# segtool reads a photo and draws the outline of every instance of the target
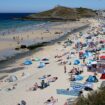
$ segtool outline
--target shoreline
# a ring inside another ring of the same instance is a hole
[[[25,38],[22,42],[18,42],[21,43],[19,45],[15,43],[18,43],[14,41],[16,40],[13,41],[15,42],[10,42],[12,43],[8,42],[8,39],[7,41],[5,40],[9,38],[11,40],[13,40],[11,36],[9,37],[8,35],[6,38],[4,41],[4,43],[1,37],[1,41],[2,40],[1,44],[3,45],[3,43],[5,44],[6,43],[11,46],[12,48],[11,44],[14,43],[13,46],[13,48],[12,49],[17,48],[15,47],[18,46],[24,45],[29,46],[33,46],[31,45],[35,46],[33,45],[37,46],[38,44],[42,44],[46,42],[54,41],[54,40],[58,39],[63,36],[65,37],[66,35],[64,34],[71,33],[69,32],[73,30],[71,28],[68,32],[68,28],[66,31],[61,31],[64,32],[60,34],[62,35],[57,34],[59,35],[51,36],[50,38],[50,35],[48,39],[45,35],[45,38],[43,35],[43,39],[44,40],[40,39],[42,36],[41,37],[40,35],[39,42],[37,37],[37,41],[35,38],[36,42],[34,40],[33,42],[33,37],[34,37],[32,34],[32,39],[30,35],[30,37],[31,39],[27,39]],[[6,53],[7,52],[9,51],[10,53],[10,55],[8,56],[3,53],[5,53],[6,48],[4,51],[1,52],[0,50],[1,55],[0,53],[1,57],[2,56],[0,61],[4,60],[8,60],[4,57],[3,56],[2,54],[4,54],[4,56],[7,56],[7,58],[11,56],[14,56],[15,55],[19,53],[19,51],[14,50],[11,50],[11,47],[10,49],[8,45],[8,47],[9,49],[7,49]],[[60,23],[56,26],[55,26],[53,22],[52,25],[53,23],[52,27],[53,28],[49,27],[49,28],[51,32],[51,34],[55,34],[54,33],[53,31],[54,30],[56,33],[57,31],[57,29],[59,33],[60,32],[62,28],[60,29],[58,29],[56,28],[58,26],[59,28],[59,25],[66,24],[65,22],[64,23]],[[28,33],[23,33],[23,36],[20,37],[26,37],[28,36],[24,35]],[[23,53],[21,51],[23,50],[20,50],[20,54],[21,53]],[[30,31],[29,34],[32,33],[34,33]],[[36,32],[37,33],[36,29],[34,32]],[[42,33],[45,34],[49,34],[47,33]],[[78,25],[77,29],[79,27]],[[54,29],[52,31],[52,28]],[[40,31],[43,32],[43,31],[44,30]],[[38,31],[39,35],[40,33]],[[12,52],[12,55],[11,54]],[[55,27],[55,29],[54,28]]]
[[[36,52],[32,51],[34,50],[38,51],[36,50],[40,51],[40,49],[41,51],[40,47],[49,45],[50,45],[63,40],[67,38],[65,37],[68,37],[68,35],[72,34],[78,31],[82,31],[84,29],[89,27],[89,24],[86,25],[82,26],[72,30],[71,32],[68,32],[62,36],[58,38],[47,42],[44,42],[37,44],[31,46],[35,47],[31,50],[24,52],[25,53],[15,54],[15,55],[8,58],[4,60],[0,60],[0,65],[1,63],[0,68],[1,69],[6,68],[7,67],[3,67],[5,64],[6,62],[7,66],[9,62],[12,63],[9,61],[14,60],[11,62],[15,62],[13,61],[21,58],[25,58],[24,57],[32,55],[32,54]],[[37,45],[42,45],[39,47],[40,46]],[[29,47],[30,47],[30,46],[29,45]],[[1,66],[1,65],[2,65],[3,66]],[[1,73],[1,70],[0,71]]]

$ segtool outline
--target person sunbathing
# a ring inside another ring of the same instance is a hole
[[[74,68],[68,73],[73,73],[74,75],[78,75],[82,73],[83,71],[84,70],[80,70],[76,68]]]
[[[62,59],[58,59],[57,62],[63,61],[62,60]]]
[[[45,79],[50,77],[52,75],[48,74],[50,75],[44,75],[41,77],[38,78],[40,79]]]
[[[73,69],[68,73],[71,73],[76,74],[77,72],[77,68],[76,70],[73,66]]]
[[[48,83],[53,82],[54,82],[59,78],[57,77],[49,77],[51,78],[47,78]]]
[[[54,97],[52,95],[49,99],[44,102],[44,104],[49,105],[54,105],[57,101],[58,103],[58,99],[54,99]]]
[[[82,71],[84,70],[80,70],[79,68],[77,69],[75,74],[78,75],[84,72]]]
[[[38,82],[36,82],[33,87],[29,88],[30,91],[36,91],[39,87],[37,83]]]
[[[71,81],[75,81],[76,80],[74,75],[72,74],[71,73],[69,80]]]

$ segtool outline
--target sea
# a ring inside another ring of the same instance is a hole
[[[27,16],[33,14],[31,13],[0,13],[0,35],[9,34],[13,32],[27,31],[36,27],[37,29],[39,25],[45,24],[48,22],[44,21],[38,21],[24,20],[20,20],[19,18]]]
[[[0,39],[1,37],[0,42],[2,39],[2,35],[3,36],[10,35],[8,34],[12,35],[11,34],[13,35],[14,33],[18,33],[26,31],[35,30],[43,28],[44,26],[49,27],[46,25],[50,22],[46,21],[36,21],[26,20],[22,20],[19,18],[27,16],[33,14],[31,13],[0,13],[0,37],[1,35]],[[24,53],[24,51],[17,51],[13,49],[6,49],[2,51],[0,51],[0,61],[5,60],[10,57],[10,58],[15,55],[18,54]],[[26,43],[30,44],[32,42],[31,39],[29,43],[29,41],[25,42]],[[7,40],[5,39],[3,39],[3,40]],[[0,64],[1,66],[1,61]]]

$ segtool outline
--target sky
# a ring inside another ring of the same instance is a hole
[[[14,13],[19,12],[19,13],[22,12],[38,12],[50,9],[58,5],[69,7],[83,7],[95,9],[105,9],[105,0],[0,0],[0,13],[3,12],[10,12],[8,13],[16,12]]]

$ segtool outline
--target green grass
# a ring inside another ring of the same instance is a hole
[[[75,105],[105,105],[105,88],[104,88],[99,91],[95,91],[90,93],[90,95],[89,93],[87,97],[81,96],[83,97],[78,98],[78,99]]]

